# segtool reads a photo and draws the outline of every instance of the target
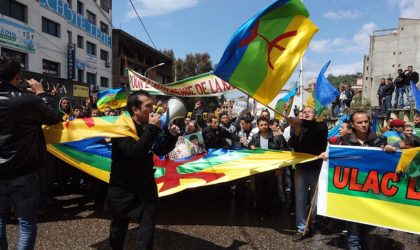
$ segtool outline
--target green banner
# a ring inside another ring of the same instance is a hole
[[[149,79],[131,69],[127,69],[128,72],[130,91],[136,91],[141,89],[146,91],[153,95],[166,95],[188,97],[202,97],[217,96],[237,90],[235,88],[225,81],[217,77],[211,72],[203,74],[165,85]]]

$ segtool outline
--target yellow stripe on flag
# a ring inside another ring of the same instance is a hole
[[[402,153],[396,169],[396,172],[406,172],[407,168],[413,160],[420,150],[420,147],[416,147],[416,148],[402,150]]]
[[[253,98],[257,100],[263,104],[268,105],[276,97],[290,77],[303,55],[312,38],[318,29],[312,22],[310,19],[304,16],[295,16],[292,20],[287,28],[284,32],[285,33],[292,31],[297,31],[297,35],[288,39],[281,40],[279,45],[287,49],[280,51],[276,49],[273,49],[270,56],[271,62],[273,61],[274,69],[268,67],[267,76],[253,96]]]
[[[420,207],[380,200],[358,197],[332,193],[327,193],[327,215],[333,217],[351,221],[368,223],[366,224],[379,225],[385,227],[409,232],[419,234],[420,232]]]
[[[312,161],[318,159],[317,156],[307,154],[288,151],[267,151],[262,154],[252,154],[238,159],[215,165],[202,171],[202,173],[225,174],[223,177],[208,183],[206,181],[199,179],[181,179],[180,181],[181,185],[168,190],[159,192],[159,197],[170,195],[179,192],[188,188],[203,186],[212,185],[229,181],[268,171],[295,164]],[[158,191],[164,185],[162,184],[158,184]]]
[[[139,139],[137,135],[135,126],[133,120],[129,116],[124,114],[119,116],[115,123],[111,123],[101,118],[95,118],[75,119],[69,122],[64,122],[49,126],[44,126],[43,128],[45,139],[48,144],[62,143],[81,140],[89,138],[100,137],[107,137],[111,138],[118,137],[131,137],[137,140]]]

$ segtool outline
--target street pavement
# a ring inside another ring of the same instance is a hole
[[[281,208],[279,202],[273,210],[273,215],[262,221],[252,207],[250,196],[245,194],[245,198],[233,198],[228,185],[218,185],[188,190],[161,199],[155,238],[155,249],[193,250],[198,249],[346,249],[345,234],[337,221],[328,221],[318,217],[317,232],[313,237],[298,243],[292,242],[292,237],[295,232],[294,217],[288,214],[289,203]],[[36,249],[109,249],[108,239],[109,215],[103,210],[103,202],[99,201],[95,202],[81,195],[67,195],[54,197],[54,203],[49,205],[47,213],[40,216]],[[395,231],[391,231],[388,236],[382,235],[379,229],[374,229],[367,237],[367,243],[370,249],[399,249],[416,250],[420,249],[420,238],[416,235]],[[18,227],[13,220],[7,227],[9,244],[9,249],[16,249],[18,234]],[[126,240],[125,249],[134,249],[137,231],[137,223],[131,223]]]

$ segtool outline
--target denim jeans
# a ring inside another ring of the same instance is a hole
[[[340,112],[340,105],[334,104],[332,104],[331,109],[333,117],[338,117]]]
[[[365,239],[369,232],[376,228],[368,225],[366,225],[348,221],[346,221],[345,224],[347,231],[348,231],[347,236],[347,249],[354,250],[360,250],[364,248],[365,247],[362,246],[366,244]]]
[[[297,166],[295,173],[295,188],[296,210],[296,224],[299,232],[303,232],[305,228],[308,213],[311,203],[318,181],[320,170],[319,168],[301,167]],[[316,207],[314,207],[312,211],[312,215],[311,218],[313,219],[316,212]],[[309,192],[308,187],[311,187]],[[316,201],[314,204],[316,206]]]
[[[4,250],[8,249],[8,244],[6,234],[6,225],[10,210],[10,205],[13,203],[16,209],[16,216],[19,222],[19,237],[18,250],[34,249],[36,239],[38,215],[39,195],[39,180],[38,173],[32,173],[26,175],[17,177],[12,179],[6,179],[0,180],[0,250]]]
[[[406,101],[406,106],[411,106],[412,96],[413,93],[410,85],[406,85],[405,87]]]
[[[394,108],[403,108],[404,106],[404,86],[400,87],[395,88],[395,93]]]
[[[388,115],[390,114],[390,110],[392,107],[391,100],[392,102],[392,95],[389,95],[385,96],[386,114]]]

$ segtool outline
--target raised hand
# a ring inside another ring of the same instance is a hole
[[[44,92],[43,88],[41,84],[41,83],[34,79],[29,79],[31,80],[27,80],[28,83],[30,87],[30,89],[27,89],[30,91],[36,94],[39,94]]]

